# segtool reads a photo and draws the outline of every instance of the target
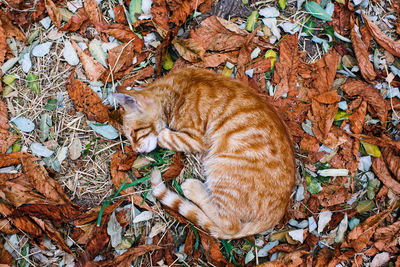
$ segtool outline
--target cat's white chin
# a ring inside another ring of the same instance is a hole
[[[150,134],[149,136],[145,138],[140,146],[137,150],[137,152],[142,153],[147,153],[153,151],[157,146],[157,138],[154,134]]]

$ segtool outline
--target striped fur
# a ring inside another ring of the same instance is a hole
[[[117,95],[117,98],[124,108],[123,127],[125,134],[137,151],[148,151],[153,149],[155,137],[159,146],[177,151],[205,153],[204,167],[207,178],[205,183],[192,179],[187,179],[181,186],[187,199],[183,199],[164,185],[159,171],[153,171],[151,179],[155,196],[165,205],[175,210],[216,237],[224,239],[238,238],[258,233],[274,226],[283,217],[294,183],[294,172],[295,168],[293,150],[288,133],[282,121],[271,106],[251,91],[248,87],[237,81],[203,69],[187,68],[173,72],[149,85],[145,90],[130,92],[126,95]]]

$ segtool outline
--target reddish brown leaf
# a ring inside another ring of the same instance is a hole
[[[34,222],[38,225],[40,226],[40,227],[49,238],[54,241],[57,246],[58,247],[65,252],[69,254],[72,254],[72,252],[65,242],[63,237],[61,235],[55,228],[51,222],[47,220],[42,220],[38,218],[34,217],[31,217]]]
[[[246,40],[248,33],[237,25],[236,24],[215,16],[212,16],[202,21],[199,27],[191,31],[191,37],[202,46],[205,50],[218,51],[231,51],[236,50],[241,47]]]
[[[161,36],[161,37],[165,38],[169,29],[169,17],[167,8],[165,0],[154,0],[152,5],[151,12],[153,18],[153,22],[155,25],[157,31]]]
[[[271,60],[269,57],[268,59],[263,57],[261,58],[260,58],[246,67],[248,69],[253,69],[253,74],[257,74],[266,72],[267,71],[271,70]]]
[[[367,103],[366,101],[362,101],[360,105],[354,112],[351,116],[349,116],[350,129],[353,133],[358,134],[362,132],[367,109]]]
[[[68,79],[66,85],[70,98],[74,101],[74,105],[77,110],[86,114],[90,120],[94,120],[98,122],[103,123],[109,120],[109,112],[106,106],[102,102],[101,98],[92,90],[85,84],[81,81],[74,79],[74,73],[72,72]]]
[[[205,1],[203,0],[183,0],[178,7],[179,8],[174,9],[170,18],[170,22],[175,23],[176,27],[179,28],[186,20],[189,15],[200,5]]]
[[[55,180],[50,177],[43,166],[36,163],[30,158],[22,158],[22,164],[23,168],[28,177],[30,182],[37,191],[42,194],[48,199],[53,201],[54,203],[58,204],[71,205],[72,203],[66,195],[63,189]]]
[[[2,242],[0,242],[0,264],[5,264],[7,266],[11,266],[13,259],[12,255],[5,249]]]
[[[365,23],[368,29],[376,42],[393,55],[400,57],[400,40],[396,41],[395,41],[382,32],[377,25],[370,21],[363,11],[361,11],[362,16]]]
[[[313,118],[313,131],[316,137],[319,141],[324,143],[325,140],[332,126],[332,124],[334,120],[335,115],[337,114],[338,108],[338,104],[329,105],[321,104],[313,99],[312,102],[312,112],[314,117]]]
[[[84,1],[84,8],[89,19],[93,24],[95,24],[99,22],[101,22],[101,13],[99,9],[98,10],[98,5],[96,1],[94,0],[88,0]]]
[[[372,236],[375,232],[375,230],[380,223],[390,214],[390,210],[386,210],[370,217],[366,220],[351,230],[348,235],[346,239],[343,243],[341,247],[350,247],[354,248],[355,252],[361,252],[366,246]]]
[[[4,234],[10,235],[14,234],[19,233],[19,230],[12,225],[11,220],[7,219],[0,219],[0,232]]]
[[[37,158],[32,155],[25,152],[11,152],[13,153],[1,154],[0,155],[0,168],[9,166],[17,164],[19,164],[22,162],[22,158],[31,157],[33,161],[40,160],[42,159],[38,158]]]
[[[260,28],[261,26],[260,24],[253,32],[247,36],[245,41],[240,49],[238,59],[237,66],[236,79],[246,84],[250,84],[248,82],[248,77],[245,73],[245,65],[250,61],[250,57],[251,53],[255,47],[254,43],[252,42],[254,37]]]
[[[374,234],[374,242],[375,240],[374,246],[380,251],[388,251],[390,247],[394,247],[398,245],[398,241],[397,237],[399,237],[400,235],[400,222],[398,219],[398,221],[390,225],[378,228]]]
[[[127,68],[132,65],[133,58],[134,54],[133,50],[134,48],[133,43],[129,43],[128,45],[124,44],[118,46],[108,51],[108,61],[110,68],[114,74],[118,72]]]
[[[309,135],[305,135],[304,138],[301,139],[300,145],[301,149],[308,151],[317,152],[319,148],[319,144],[318,140],[314,137]]]
[[[3,63],[5,60],[8,46],[7,43],[6,37],[7,37],[5,32],[2,26],[2,23],[0,19],[0,64],[4,64]],[[1,89],[0,91],[2,91]]]
[[[137,156],[137,153],[132,152],[124,153],[120,150],[117,150],[114,154],[111,160],[111,166],[110,168],[112,180],[115,188],[119,189],[126,179],[125,185],[126,184],[131,183],[132,179],[128,177],[129,175],[128,171],[119,169],[119,164],[128,162],[132,166],[133,163]],[[122,195],[127,194],[131,194],[135,192],[134,187],[129,187],[129,188],[122,190],[121,193]]]
[[[311,86],[312,90],[309,93],[309,97],[311,98],[314,96],[331,90],[333,82],[335,78],[336,74],[337,66],[340,58],[338,53],[334,50],[332,50],[327,53],[320,59],[313,64],[312,63],[311,82]]]
[[[360,68],[361,74],[364,78],[366,80],[370,82],[374,80],[375,80],[376,76],[373,65],[369,59],[369,53],[366,46],[358,35],[356,31],[354,26],[352,29],[350,34],[354,51],[357,59],[359,68]]]
[[[8,149],[18,138],[19,137],[15,135],[10,132],[9,131],[2,128],[0,128],[0,153],[5,153]]]
[[[194,246],[195,236],[193,229],[190,226],[188,232],[185,242],[184,251],[184,253],[187,255],[193,255]]]
[[[97,219],[102,205],[100,205],[86,212],[78,219],[74,221],[74,225],[81,226],[87,224]],[[121,198],[120,200],[110,205],[103,209],[103,216],[105,216],[111,214],[116,208],[120,206],[125,199]]]
[[[4,32],[7,36],[7,38],[15,37],[20,40],[26,42],[26,38],[24,33],[17,27],[16,27],[8,17],[7,15],[2,12],[0,12],[0,18],[2,25],[3,30],[4,28]]]
[[[348,78],[346,83],[341,86],[341,89],[347,94],[351,96],[361,96],[367,101],[370,106],[372,106],[380,120],[383,122],[387,121],[387,104],[384,100],[382,96],[376,88],[366,83],[359,80]]]
[[[203,246],[205,255],[208,261],[209,262],[216,266],[234,266],[230,263],[226,262],[226,261],[222,254],[220,250],[220,244],[218,240],[206,234],[201,231],[198,231],[200,238],[202,246]]]
[[[125,43],[131,42],[133,45],[134,49],[136,52],[141,53],[144,45],[144,41],[137,36],[133,31],[131,31],[129,27],[125,25],[110,23],[95,23],[96,26],[100,31],[108,34]]]
[[[397,180],[398,181],[400,181],[400,155],[399,151],[400,151],[398,148],[397,150],[391,147],[382,147],[381,150],[383,157],[383,158],[389,169],[393,175]]]
[[[190,39],[186,39],[178,38],[176,37],[172,42],[172,43],[180,55],[186,60],[193,63],[199,62],[203,60],[204,58],[205,51],[194,39],[188,38]]]
[[[125,16],[124,7],[120,4],[119,4],[113,8],[113,9],[115,16],[115,21],[119,24],[126,24],[126,20]],[[154,8],[154,4],[153,2],[153,6]]]
[[[334,3],[335,7],[334,8],[334,12],[332,18],[332,25],[337,33],[338,33],[343,36],[348,36],[349,31],[351,28],[350,20],[353,15],[353,11],[349,10],[349,9],[346,2],[346,4],[339,4],[339,3],[335,1]]]
[[[372,166],[374,172],[382,182],[385,185],[397,194],[400,194],[400,183],[393,178],[389,172],[389,171],[382,157],[378,157],[373,159]]]
[[[55,25],[59,28],[60,26],[61,21],[62,17],[60,12],[52,0],[45,0],[45,5],[47,12],[53,23]]]
[[[171,164],[165,173],[162,174],[162,179],[163,177],[164,181],[168,181],[177,177],[181,172],[184,166],[184,163],[182,159],[182,154],[181,152],[177,152],[172,158],[172,162]]]
[[[58,205],[40,204],[24,205],[20,207],[15,210],[14,215],[15,216],[27,215],[36,217],[42,219],[47,219],[57,223],[69,222],[74,220],[79,217],[83,213],[77,209],[70,205]]]
[[[72,40],[72,42],[71,40],[72,45],[77,52],[87,76],[90,81],[98,80],[101,75],[105,72],[106,69],[97,61],[91,56],[83,52],[81,48]]]
[[[280,53],[279,55],[280,61],[276,64],[273,79],[274,83],[277,84],[276,91],[274,95],[275,100],[279,98],[286,93],[296,90],[297,74],[297,69],[300,62],[298,54],[297,43],[297,34],[295,35],[288,35],[281,40],[279,44],[279,49]]]
[[[154,69],[152,66],[148,66],[144,68],[139,70],[132,75],[128,78],[123,81],[121,86],[123,87],[134,86],[138,83],[135,81],[139,81],[149,77],[153,75],[154,73]]]
[[[133,260],[137,259],[136,258],[145,254],[152,251],[161,249],[163,248],[156,245],[148,244],[150,245],[145,244],[147,245],[140,245],[132,248],[127,251],[121,255],[109,260],[99,262],[103,265],[100,266],[118,267],[122,267],[129,266]]]
[[[10,127],[8,123],[8,113],[7,108],[4,102],[2,101],[0,101],[0,128],[3,129],[8,130]]]
[[[228,61],[231,63],[235,64],[237,63],[238,55],[238,51],[231,51],[233,52],[221,53],[212,54],[210,53],[205,53],[202,61],[194,64],[194,66],[199,67],[205,68],[212,67],[217,67],[222,64],[224,64]],[[179,59],[174,63],[174,69],[178,64],[179,66]]]
[[[323,104],[334,104],[340,101],[340,97],[337,92],[336,90],[328,90],[330,91],[326,91],[321,94],[314,97],[313,99]]]
[[[60,31],[76,31],[80,29],[84,22],[86,22],[88,19],[88,15],[86,14],[85,9],[82,8],[78,10],[76,14],[72,16],[69,20],[64,26],[60,28]]]

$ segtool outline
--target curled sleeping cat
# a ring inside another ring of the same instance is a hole
[[[206,182],[195,179],[186,179],[181,186],[187,201],[166,187],[158,170],[152,171],[151,180],[154,195],[165,205],[173,209],[217,238],[226,239],[233,239],[255,234],[273,227],[284,215],[294,183],[295,164],[293,150],[288,132],[283,123],[272,107],[240,82],[203,69],[185,68],[171,73],[151,84],[141,91],[129,91],[129,95],[123,94],[114,94],[124,109],[123,116],[123,131],[137,152],[151,152],[157,145],[171,150],[187,152],[201,152],[205,154],[204,166]]]

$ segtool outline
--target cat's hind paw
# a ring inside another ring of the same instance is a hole
[[[200,180],[194,179],[186,179],[181,185],[182,190],[186,198],[187,198],[195,203],[198,203],[208,197],[208,194],[204,187],[204,185]]]

